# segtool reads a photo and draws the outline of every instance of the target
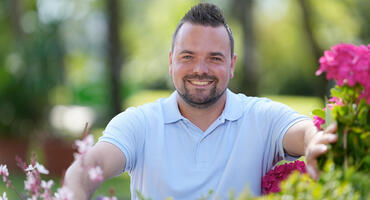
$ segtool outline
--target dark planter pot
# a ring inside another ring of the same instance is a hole
[[[59,138],[48,138],[44,140],[43,147],[45,158],[45,165],[46,169],[48,169],[50,173],[50,175],[57,176],[63,176],[68,167],[70,166],[74,159],[73,155],[74,151],[73,147],[73,143]]]
[[[16,157],[17,156],[19,156],[24,161],[28,160],[27,159],[28,153],[29,143],[28,139],[24,138],[0,138],[0,164],[6,164],[8,169],[10,173],[13,171],[22,171],[22,169],[17,166]]]

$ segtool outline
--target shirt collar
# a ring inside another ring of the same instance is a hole
[[[243,112],[243,106],[244,106],[242,101],[238,94],[233,93],[233,92],[228,89],[226,91],[227,96],[226,97],[226,102],[225,107],[221,115],[222,119],[223,117],[227,120],[233,121],[238,119],[242,116]]]
[[[236,120],[242,116],[243,110],[242,108],[243,106],[242,102],[239,96],[228,89],[224,92],[226,92],[226,102],[225,107],[220,117],[231,121]],[[178,107],[177,98],[177,91],[174,91],[169,97],[165,99],[162,105],[163,106],[164,120],[165,123],[172,123],[177,121],[181,119],[185,119],[181,114]]]
[[[165,99],[162,105],[162,107],[164,115],[164,122],[167,123],[172,123],[184,118],[181,114],[178,108],[177,99],[177,91],[174,91],[169,97]]]

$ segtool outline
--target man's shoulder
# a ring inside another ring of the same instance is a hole
[[[289,107],[283,104],[276,101],[274,101],[266,97],[262,97],[248,96],[242,93],[234,93],[230,92],[230,97],[231,97],[233,106],[231,107],[238,107],[238,109],[232,109],[236,112],[239,108],[243,113],[249,113],[249,114],[253,113],[260,114],[278,111],[280,111],[283,109],[289,109]],[[246,116],[248,115],[243,115]]]
[[[242,93],[237,93],[229,92],[230,96],[233,102],[233,103],[237,103],[245,106],[246,107],[250,107],[267,105],[275,103],[275,102],[268,98],[264,97],[248,96]]]

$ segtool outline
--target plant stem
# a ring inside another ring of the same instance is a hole
[[[18,193],[14,186],[15,185],[9,184],[10,189],[12,189],[16,194],[20,200],[22,200],[22,196]]]
[[[344,130],[343,135],[343,143],[344,155],[345,153],[344,158],[344,169],[346,170],[348,166],[348,160],[347,156],[348,158],[347,151],[347,142],[348,132],[349,128],[347,126]]]

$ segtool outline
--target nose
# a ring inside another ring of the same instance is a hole
[[[208,72],[208,68],[207,64],[204,61],[200,60],[200,61],[196,63],[193,69],[193,72],[197,74],[207,74]]]

